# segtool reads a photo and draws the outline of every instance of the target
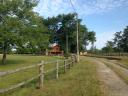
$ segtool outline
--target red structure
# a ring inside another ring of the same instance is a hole
[[[49,55],[63,55],[63,51],[61,50],[60,46],[56,44],[57,45],[51,46],[51,50],[49,51]]]

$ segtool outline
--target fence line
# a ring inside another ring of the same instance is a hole
[[[57,59],[56,66],[56,79],[60,78],[59,77],[59,64]]]
[[[0,76],[4,76],[15,73],[21,71],[32,68],[36,67],[40,65],[41,65],[41,63],[39,64],[33,65],[21,68],[16,69],[14,70],[10,70],[5,72],[1,72],[0,75]]]
[[[0,89],[0,93],[4,93],[9,91],[13,89],[15,89],[24,85],[34,80],[35,79],[39,78],[40,76],[40,74],[27,80],[17,84],[12,86],[8,88],[2,89]]]
[[[42,61],[42,62],[38,64],[25,67],[16,69],[15,70],[5,71],[6,72],[1,72],[0,77],[15,73],[20,72],[18,71],[23,71],[28,69],[33,68],[38,66],[39,68],[39,74],[38,75],[27,80],[22,82],[15,85],[12,85],[12,86],[8,88],[0,89],[0,93],[4,93],[9,91],[13,89],[15,89],[24,85],[34,80],[35,79],[39,78],[39,88],[42,89],[43,87],[44,80],[45,76],[43,76],[47,73],[51,72],[56,71],[56,79],[60,78],[59,77],[59,68],[64,68],[64,72],[68,71],[67,70],[67,68],[69,68],[74,65],[74,64],[76,61],[76,56],[72,56],[70,59],[60,60],[55,61],[47,62]],[[56,65],[56,67],[48,70],[44,71],[45,64],[50,64],[51,63],[55,63]],[[65,63],[63,65],[59,65],[60,61],[61,62]]]
[[[90,56],[128,56],[128,53],[124,53],[118,52],[120,53],[97,53],[87,54]]]

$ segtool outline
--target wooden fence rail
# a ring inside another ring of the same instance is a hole
[[[21,68],[16,69],[14,70],[10,70],[5,72],[1,72],[0,75],[0,76],[4,76],[15,73],[21,71],[25,70],[36,67],[41,65],[41,63],[39,64],[33,65]]]
[[[36,76],[22,82],[18,84],[12,86],[8,88],[0,89],[0,93],[4,93],[9,91],[13,89],[15,89],[24,85],[34,80],[34,79],[38,79],[39,77],[39,88],[42,89],[43,87],[44,80],[45,76],[43,76],[47,73],[51,72],[56,71],[56,79],[60,78],[59,77],[59,68],[64,68],[64,72],[68,71],[67,70],[67,68],[69,68],[73,66],[76,61],[76,56],[72,56],[70,59],[60,60],[55,61],[47,62],[42,61],[42,62],[38,64],[25,67],[16,69],[15,70],[11,70],[3,72],[0,73],[0,77],[15,73],[17,73],[17,72],[29,69],[36,67],[39,67],[39,74]],[[55,63],[56,65],[56,67],[48,70],[44,71],[45,64],[50,64],[51,63]],[[61,62],[65,63],[63,65],[59,65],[60,61]]]
[[[128,56],[128,53],[123,53],[120,52],[116,53],[93,53],[87,55],[94,56]]]

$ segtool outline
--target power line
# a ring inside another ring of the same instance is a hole
[[[79,28],[78,15],[74,6],[71,0],[70,1],[71,5],[76,14],[77,23],[76,26],[76,30],[77,28],[76,32],[77,30],[76,35],[77,38],[76,39],[77,43],[76,41],[77,45],[77,62],[79,62],[79,29],[78,31]]]
[[[77,14],[76,9],[73,4],[72,1],[73,0],[69,0],[72,7],[75,12],[75,14],[76,12]]]

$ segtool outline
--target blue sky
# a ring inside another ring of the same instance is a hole
[[[124,26],[128,26],[128,0],[72,0],[73,5],[74,5],[77,12],[80,18],[84,21],[81,22],[86,25],[89,30],[92,31],[92,30],[96,32],[96,34],[97,40],[95,44],[97,48],[101,48],[106,45],[105,44],[107,40],[111,40],[113,38],[113,34],[116,32],[123,30],[126,27]],[[45,18],[55,16],[62,13],[66,14],[74,11],[70,3],[70,0],[40,0],[40,1],[37,7],[33,9],[35,10],[34,11],[38,12],[39,14]]]

